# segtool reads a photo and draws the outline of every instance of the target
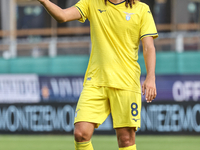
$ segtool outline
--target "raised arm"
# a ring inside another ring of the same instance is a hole
[[[79,12],[76,7],[71,7],[66,9],[62,9],[53,3],[48,0],[38,0],[44,7],[47,11],[54,19],[60,23],[66,22],[68,21],[77,20],[81,18],[81,14]]]
[[[155,98],[157,94],[155,80],[155,72],[156,58],[156,54],[154,44],[153,37],[144,37],[142,40],[143,50],[143,54],[145,62],[146,69],[147,71],[147,75],[145,80],[142,86],[142,91],[143,95],[146,94],[145,98],[147,102],[150,102],[155,99]]]

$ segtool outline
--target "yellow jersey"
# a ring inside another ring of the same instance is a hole
[[[125,1],[115,4],[109,1],[105,4],[104,0],[81,0],[74,5],[79,11],[82,17],[79,21],[84,23],[87,18],[90,22],[90,29],[92,48],[88,65],[83,85],[104,86],[133,91],[136,92],[141,93],[140,80],[140,76],[141,72],[140,67],[137,61],[138,59],[138,52],[140,41],[143,38],[147,36],[158,37],[158,35],[154,21],[150,10],[148,6],[142,2],[136,1],[132,8],[125,6]]]

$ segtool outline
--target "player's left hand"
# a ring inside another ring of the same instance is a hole
[[[147,76],[142,86],[142,94],[145,95],[145,100],[146,98],[147,103],[152,102],[152,99],[153,101],[156,97],[157,93],[155,81],[155,76],[150,77],[148,76]]]

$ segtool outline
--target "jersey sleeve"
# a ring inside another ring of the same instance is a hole
[[[79,21],[83,23],[84,23],[87,18],[88,20],[89,12],[89,0],[82,0],[78,1],[75,5],[75,6],[78,10],[80,13],[82,17],[82,18],[77,21]]]
[[[141,21],[140,35],[140,39],[141,39],[148,36],[152,36],[154,39],[158,37],[158,35],[155,23],[153,17],[149,8],[149,6],[146,6],[143,12],[143,13]]]

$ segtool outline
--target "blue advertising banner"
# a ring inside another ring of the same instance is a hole
[[[0,134],[13,134],[11,133],[18,134],[35,134],[39,133],[46,134],[72,134],[73,132],[74,126],[74,122],[76,103],[71,102],[73,103],[49,103],[25,104],[27,103],[19,104],[6,104],[0,105]],[[110,134],[110,133],[114,134],[115,133],[112,126],[112,120],[110,115],[106,120],[99,128],[95,130],[95,133],[100,133],[104,134],[105,133]]]
[[[200,135],[200,102],[178,102],[168,101],[170,102],[164,101],[157,101],[159,102],[154,102],[150,104],[143,102],[143,105],[141,111],[141,128],[139,128],[138,133],[139,134],[186,134],[184,135],[193,134]]]
[[[166,101],[164,100],[171,101],[175,101],[179,102],[188,101],[200,101],[200,75],[164,75],[160,76],[156,76],[157,95],[155,101]],[[143,75],[141,78],[141,84],[144,82],[145,78]],[[143,95],[142,99],[145,100],[145,98]]]
[[[61,102],[65,101],[70,102],[77,102],[81,92],[83,88],[83,80],[84,80],[83,76],[72,76],[74,77],[66,76],[39,76],[40,93],[41,101],[44,102]]]
[[[200,101],[200,75],[159,75],[161,76],[156,76],[157,96],[155,100],[156,101],[174,101],[178,102],[189,101]],[[71,76],[73,77],[67,76],[39,76],[40,94],[41,100],[44,102],[53,102],[51,101],[60,102],[77,102],[83,87],[83,83],[84,77],[82,76]],[[145,76],[141,76],[141,84],[145,81]],[[141,100],[145,101],[145,97],[143,95]]]
[[[12,75],[0,75],[0,103],[28,103],[51,102],[77,102],[83,88],[83,84],[84,76],[40,76],[33,74],[16,75]],[[155,101],[174,101],[176,102],[193,101],[195,102],[200,101],[200,75],[160,75],[156,77],[157,95]],[[144,81],[146,76],[141,76],[141,85]],[[141,100],[145,101],[145,97],[143,95]]]
[[[39,133],[46,134],[72,134],[74,127],[74,122],[76,103],[37,103],[29,104],[31,103],[11,104],[4,104],[0,105],[0,134],[35,134]],[[200,102],[175,102],[171,101],[167,102],[158,101],[149,104],[143,101],[141,112],[141,128],[138,129],[137,134],[175,134],[196,135],[200,135]],[[95,133],[100,134],[116,134],[113,128],[112,119],[110,115],[103,124],[99,126],[99,128],[95,130]]]

